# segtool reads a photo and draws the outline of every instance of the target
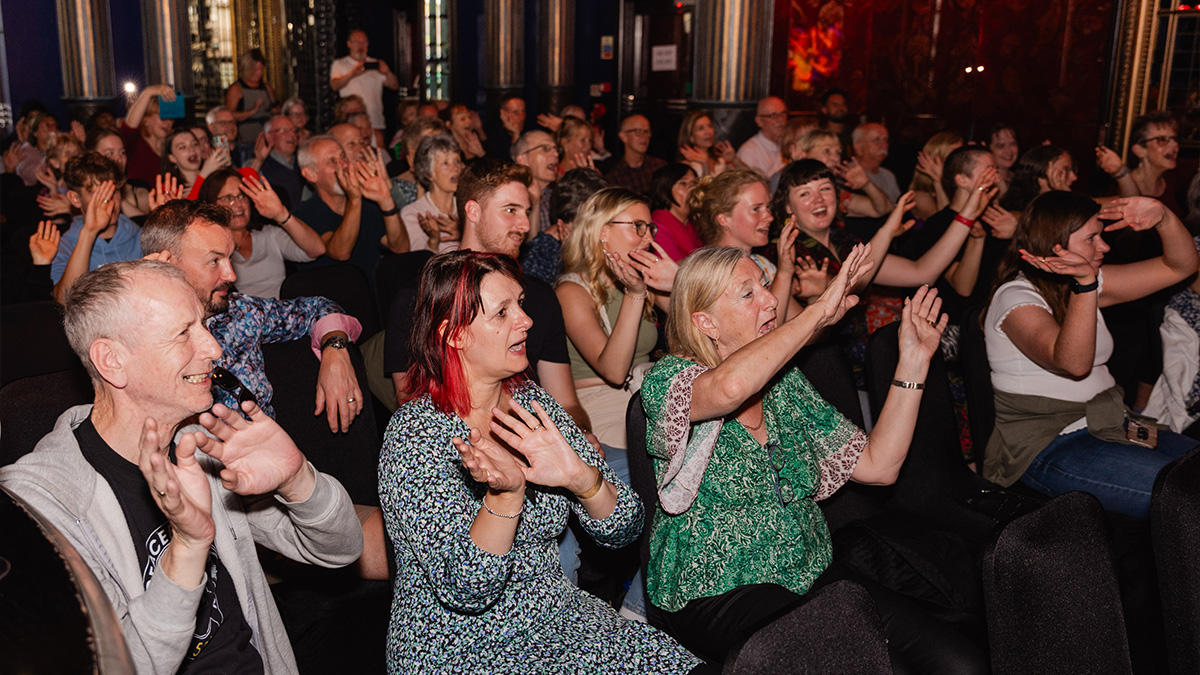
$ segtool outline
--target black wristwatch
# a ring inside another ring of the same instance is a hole
[[[345,337],[339,335],[335,335],[324,340],[321,345],[321,351],[331,347],[335,349],[344,350],[348,348],[350,341]]]
[[[1073,294],[1081,294],[1091,292],[1097,290],[1099,286],[1099,281],[1098,278],[1088,284],[1081,284],[1077,281],[1073,280],[1071,286],[1071,290]]]
[[[400,210],[399,206],[395,206],[391,209],[387,210],[381,210],[381,215],[384,217],[394,216],[399,214]]]

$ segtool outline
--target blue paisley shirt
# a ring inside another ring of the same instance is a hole
[[[315,297],[281,300],[231,293],[228,311],[207,319],[207,328],[223,349],[222,356],[213,364],[226,368],[252,391],[263,411],[274,419],[275,413],[271,403],[273,390],[266,376],[261,344],[291,341],[306,336],[318,320],[329,314],[339,314],[344,311],[335,303],[323,297]],[[238,410],[235,394],[213,386],[214,403],[221,403],[233,409]]]

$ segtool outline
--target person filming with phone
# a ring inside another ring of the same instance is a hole
[[[348,55],[333,62],[330,69],[331,85],[343,98],[356,94],[362,98],[376,136],[377,147],[384,147],[383,131],[386,127],[382,97],[382,90],[384,86],[394,90],[399,89],[399,80],[384,61],[368,56],[369,39],[365,31],[358,29],[352,29],[347,38]]]

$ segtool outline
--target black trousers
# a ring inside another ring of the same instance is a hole
[[[863,586],[875,602],[882,620],[894,673],[967,674],[988,673],[990,669],[986,654],[956,630],[935,618],[903,596],[875,582],[838,567],[835,562],[814,583],[813,590],[838,580],[848,579]],[[759,584],[740,587],[718,596],[694,600],[677,612],[664,612],[651,608],[656,620],[686,648],[709,663],[720,664],[733,647],[743,642],[759,629],[805,603],[809,599],[776,584]]]

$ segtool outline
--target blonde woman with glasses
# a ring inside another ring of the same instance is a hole
[[[588,199],[577,213],[573,229],[563,245],[564,275],[558,279],[556,293],[562,307],[572,371],[580,401],[591,419],[594,432],[602,444],[625,449],[625,409],[650,361],[650,354],[657,341],[653,304],[665,307],[677,265],[653,240],[656,230],[645,198],[622,188],[605,188]]]

